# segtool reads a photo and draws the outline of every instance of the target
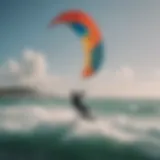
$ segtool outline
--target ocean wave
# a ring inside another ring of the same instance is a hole
[[[142,138],[142,136],[147,135],[151,132],[156,131],[160,133],[160,128],[158,123],[160,120],[160,118],[155,116],[148,117],[141,117],[134,115],[130,115],[119,113],[108,115],[103,115],[97,114],[97,120],[90,122],[85,121],[77,116],[76,112],[70,108],[66,108],[65,106],[49,107],[35,105],[30,107],[24,106],[19,107],[15,106],[3,108],[0,108],[0,131],[23,131],[32,130],[42,124],[51,124],[56,126],[61,124],[65,124],[69,125],[74,123],[74,127],[76,132],[89,133],[94,133],[98,132],[104,134],[106,133],[107,136],[115,136],[116,139],[118,136],[122,135],[120,139],[127,140],[131,139],[126,137],[134,137],[133,140],[139,137]]]
[[[47,138],[48,136],[53,137],[54,141],[51,143],[55,143],[55,136],[59,137],[64,143],[72,142],[73,140],[89,138],[96,136],[97,137],[101,137],[107,140],[111,140],[117,143],[130,144],[131,146],[135,145],[135,147],[147,154],[153,155],[159,158],[160,156],[159,152],[160,148],[160,128],[158,124],[160,118],[152,115],[142,117],[123,113],[119,113],[105,114],[101,115],[101,114],[95,111],[96,120],[91,122],[79,118],[75,111],[70,108],[66,106],[58,106],[48,107],[40,105],[34,105],[28,106],[22,105],[24,106],[0,107],[0,142],[3,142],[4,135],[10,137],[8,136],[15,135],[23,136],[30,135],[42,135],[41,139]]]

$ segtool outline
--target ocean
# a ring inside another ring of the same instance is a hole
[[[112,99],[95,99],[87,100],[86,102],[96,118],[93,122],[86,121],[80,118],[76,112],[70,105],[68,101],[64,99],[23,99],[19,100],[6,98],[0,100],[0,160],[160,160],[160,100]]]

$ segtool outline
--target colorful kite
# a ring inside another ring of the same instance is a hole
[[[87,14],[79,10],[70,10],[62,13],[61,13],[52,20],[49,26],[51,27],[58,24],[67,24],[67,26],[71,27],[74,32],[81,38],[84,50],[84,68],[82,72],[82,77],[84,78],[88,78],[94,75],[99,70],[102,63],[104,57],[103,56],[104,52],[103,41],[102,36],[98,27],[91,17]]]

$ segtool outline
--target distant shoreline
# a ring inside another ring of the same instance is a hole
[[[34,88],[28,87],[4,87],[2,88],[1,86],[0,91],[0,98],[5,98],[3,97],[10,98],[22,98],[33,97],[31,98],[38,97],[36,98],[41,97],[45,97],[42,93],[38,91]]]

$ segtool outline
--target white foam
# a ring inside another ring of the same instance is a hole
[[[123,141],[133,141],[137,138],[136,135],[129,133],[128,134],[125,130],[118,128],[120,127],[116,127],[114,120],[108,119],[110,118],[104,118],[106,119],[101,119],[94,122],[88,122],[81,120],[83,121],[79,121],[78,125],[75,127],[74,134],[76,137],[77,135],[84,136],[93,134],[97,134],[111,138],[117,139]]]
[[[98,116],[96,121],[91,122],[87,122],[79,119],[75,120],[76,115],[73,109],[65,108],[65,106],[54,107],[40,106],[36,105],[34,106],[22,106],[20,107],[14,106],[7,108],[0,108],[0,131],[28,131],[32,130],[40,125],[45,123],[55,125],[65,124],[69,125],[74,123],[72,130],[73,131],[71,136],[83,136],[93,134],[97,134],[108,137],[123,141],[130,141],[132,142],[141,139],[149,138],[153,139],[148,133],[153,130],[160,133],[160,129],[159,125],[160,117],[139,117],[133,116],[117,113],[103,117],[100,115]],[[157,138],[153,138],[155,142],[155,140],[159,141]]]
[[[39,106],[23,106],[19,107],[13,106],[9,108],[0,108],[0,130],[11,131],[29,130],[33,129],[42,123],[50,123],[54,124],[59,123],[66,123],[72,120],[74,115],[72,110],[65,110],[61,108],[60,109],[56,108],[47,108]]]
[[[144,141],[149,140],[157,143],[160,144],[160,140],[150,135],[149,132],[153,130],[158,131],[160,132],[158,123],[160,119],[159,117],[145,117],[141,118],[137,117],[132,117],[125,115],[121,114],[117,114],[113,115],[105,117],[100,116],[97,121],[93,122],[87,122],[82,120],[78,121],[78,122],[74,129],[73,134],[74,132],[73,136],[84,136],[94,134],[99,134],[104,136],[122,141],[131,142],[139,141]]]

